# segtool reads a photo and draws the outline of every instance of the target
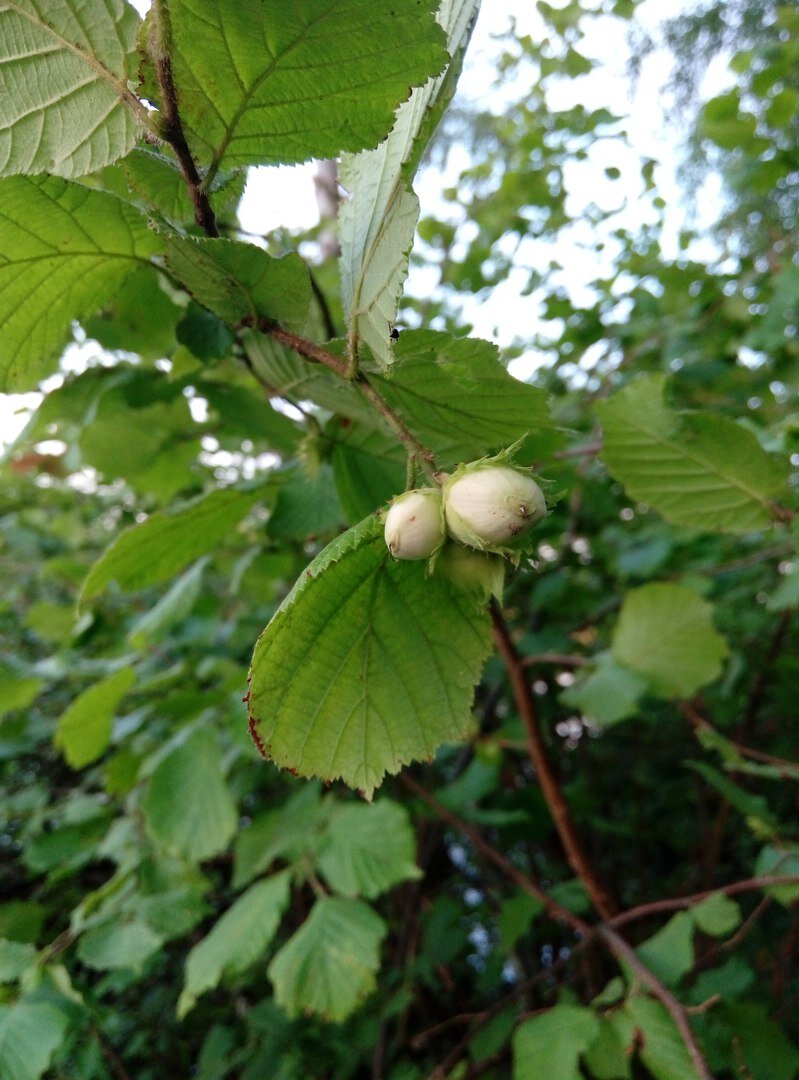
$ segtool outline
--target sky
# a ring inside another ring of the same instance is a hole
[[[632,230],[644,220],[645,210],[634,193],[642,156],[658,160],[658,186],[671,208],[669,230],[675,238],[683,221],[676,178],[678,134],[662,121],[664,88],[670,71],[670,56],[656,52],[646,60],[632,97],[626,71],[629,52],[624,21],[604,16],[591,20],[590,31],[579,49],[596,63],[592,73],[577,80],[565,80],[551,91],[552,106],[560,110],[585,101],[600,103],[618,115],[628,117],[629,150],[603,142],[594,146],[586,162],[575,163],[567,178],[570,195],[569,211],[576,212],[582,203],[593,201],[608,207],[624,202],[625,208],[619,220]],[[261,236],[277,227],[304,228],[319,220],[313,184],[314,163],[290,168],[252,169],[238,215],[245,231]],[[514,0],[485,0],[478,18],[457,92],[469,99],[484,98],[492,79],[492,60],[497,47],[491,38],[507,29],[513,15],[521,34],[541,35],[545,28],[533,3]],[[518,326],[529,327],[538,317],[535,299],[523,296],[521,275],[512,275],[484,300],[470,299],[464,313],[474,326],[474,334],[508,346]],[[559,260],[564,263],[563,282],[578,302],[589,298],[591,280],[603,274],[603,266],[587,255],[583,242],[594,238],[580,235],[579,227],[564,248],[558,247]],[[0,395],[0,447],[16,438],[39,399],[39,394]],[[652,30],[660,20],[691,7],[689,0],[643,0],[634,17]],[[421,172],[415,185],[425,215],[440,209],[441,174]],[[531,354],[514,361],[512,372],[519,378],[529,377],[539,361]],[[423,295],[428,286],[422,271],[415,271],[407,283],[409,291]],[[722,61],[708,72],[714,93],[726,79]],[[81,369],[92,346],[72,352],[70,367]],[[622,181],[608,182],[603,169],[610,164],[622,169]],[[144,0],[134,0],[142,13],[150,5]],[[708,205],[714,201],[710,191]]]

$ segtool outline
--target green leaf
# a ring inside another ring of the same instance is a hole
[[[136,208],[114,196],[51,177],[36,178],[14,177],[0,182],[0,391],[15,392],[35,388],[39,380],[53,370],[55,356],[68,339],[72,322],[98,310],[136,267],[149,264],[149,257],[161,249],[161,240],[148,226],[147,220]]]
[[[609,400],[595,405],[604,431],[603,461],[632,497],[650,505],[668,521],[698,529],[743,533],[767,527],[773,521],[769,502],[784,489],[787,475],[784,463],[763,450],[753,433],[726,417],[708,412],[676,413],[663,402],[665,376],[648,376],[635,379]]]
[[[580,1055],[586,1052],[599,1034],[599,1022],[596,1015],[591,1009],[569,1004],[558,1004],[547,1011],[523,1022],[517,1029],[513,1038],[513,1080],[528,1080],[532,1077],[540,1076],[552,1080],[583,1080],[579,1065]]]
[[[218,0],[209,8],[178,0],[170,0],[166,17],[171,24],[165,46],[172,53],[174,77],[181,102],[181,114],[193,156],[214,175],[219,167],[300,162],[376,145],[390,129],[397,105],[409,95],[409,88],[438,73],[447,60],[442,34],[433,17],[434,0],[399,6],[391,0],[301,0],[280,10],[280,18],[256,0]]]
[[[419,879],[422,875],[415,861],[416,842],[407,811],[400,805],[387,799],[382,799],[372,805],[354,804],[334,805],[324,844],[315,862],[330,887],[337,892],[350,896],[376,897],[402,881]]]
[[[491,647],[487,613],[439,577],[427,577],[423,563],[393,561],[386,550],[381,520],[375,515],[349,530],[326,548],[306,570],[256,644],[250,674],[251,731],[263,755],[300,774],[329,780],[339,777],[369,797],[387,772],[395,774],[408,761],[431,758],[441,743],[462,738],[470,726],[473,689]]]
[[[647,966],[668,986],[676,986],[682,977],[690,971],[694,964],[694,951],[693,944],[694,922],[690,914],[686,912],[678,912],[659,930],[650,938],[637,948],[638,954]]]
[[[128,634],[128,639],[135,648],[142,649],[155,642],[162,640],[171,627],[185,619],[193,609],[201,593],[204,570],[207,565],[207,559],[201,559],[177,579],[165,595],[151,608],[134,623]]]
[[[750,1003],[724,1003],[720,1007],[720,1012],[729,1036],[730,1043],[735,1045],[734,1060],[736,1069],[740,1075],[755,1080],[794,1080],[799,1068],[799,1049],[786,1035],[783,1029],[769,1017],[761,1005]]]
[[[187,958],[184,986],[177,1005],[177,1015],[180,1020],[191,1010],[200,995],[218,985],[221,979],[243,971],[260,958],[274,937],[290,896],[290,872],[284,871],[258,882],[241,895],[215,924],[207,936],[191,950]]]
[[[507,447],[526,435],[521,455],[529,461],[547,454],[559,444],[560,438],[549,417],[546,392],[514,379],[499,362],[497,346],[476,338],[457,339],[440,331],[403,331],[396,346],[396,362],[385,377],[370,379],[419,439],[436,452],[442,466],[470,461],[491,451]]]
[[[280,476],[281,481],[273,511],[270,515],[267,528],[270,536],[280,539],[294,539],[305,540],[334,532],[343,524],[343,513],[337,499],[331,467],[324,462],[311,473],[303,465],[288,470]]]
[[[203,382],[197,387],[199,395],[207,400],[212,411],[218,415],[220,423],[218,437],[225,439],[232,438],[249,439],[257,444],[264,443],[285,456],[295,453],[303,432],[297,423],[271,406],[268,401],[257,398],[251,389],[230,385]]]
[[[43,685],[43,680],[33,677],[23,676],[6,664],[0,664],[0,718],[11,712],[20,709],[26,709],[37,697]]]
[[[36,962],[37,954],[36,948],[30,943],[8,940],[0,938],[0,983],[6,983],[15,982],[30,967]]]
[[[380,960],[380,945],[387,932],[386,924],[369,905],[354,899],[328,897],[317,900],[305,923],[280,950],[269,965],[268,974],[274,986],[275,1002],[292,1017],[308,1012],[337,1023],[347,1018],[374,989]]]
[[[319,365],[303,361],[293,352],[266,335],[245,331],[240,337],[258,376],[280,396],[294,402],[312,401],[333,413],[359,421],[371,427],[376,423],[374,410],[361,395],[352,382],[334,375]]]
[[[68,1022],[65,1014],[51,1004],[21,1000],[10,1006],[0,1004],[0,1075],[5,1080],[38,1080],[47,1069],[55,1052],[65,1036]]]
[[[0,8],[0,175],[47,172],[69,178],[92,172],[125,155],[133,146],[138,133],[137,116],[142,120],[147,113],[128,88],[127,79],[134,53],[139,19],[133,7],[119,0],[15,0]]]
[[[83,585],[80,599],[82,604],[98,595],[113,581],[124,591],[134,591],[171,578],[188,564],[220,544],[263,494],[263,488],[244,491],[232,488],[214,491],[172,512],[154,513],[145,521],[122,532],[93,566]]]
[[[445,32],[448,54],[457,58],[454,68],[416,88],[400,107],[391,133],[376,148],[356,155],[342,154],[338,179],[349,194],[339,213],[342,289],[349,330],[350,349],[357,355],[360,340],[366,342],[379,369],[386,369],[393,361],[390,334],[408,267],[408,260],[419,215],[419,202],[409,185],[422,151],[453,92],[461,57],[479,4],[474,0],[443,0],[437,17]]]
[[[625,1004],[619,1020],[628,1024],[628,1044],[633,1042],[636,1031],[640,1033],[639,1052],[641,1060],[656,1080],[700,1080],[680,1034],[667,1010],[658,1002],[642,996],[633,996]]]
[[[799,847],[793,846],[780,847],[768,846],[761,851],[756,862],[755,873],[759,876],[799,876]],[[799,896],[799,881],[795,884],[777,885],[768,887],[763,891],[786,906],[790,906]]]
[[[569,707],[578,709],[602,726],[609,726],[637,714],[639,700],[647,688],[647,682],[642,676],[615,662],[611,653],[606,652],[596,656],[596,668],[560,694],[560,700]]]
[[[628,1080],[632,1076],[630,1060],[624,1049],[621,1039],[614,1025],[601,1015],[599,1019],[600,1029],[597,1037],[585,1053],[585,1061],[591,1076],[597,1080]]]
[[[304,324],[311,303],[311,286],[307,268],[298,255],[292,254],[277,259],[255,245],[226,239],[188,238],[166,237],[166,265],[172,273],[186,288],[196,301],[230,324],[247,320],[255,322],[260,318],[300,327]]]
[[[690,914],[698,928],[705,933],[717,937],[725,937],[739,926],[741,921],[741,912],[738,904],[724,893],[716,892],[707,897],[691,909]]]
[[[238,820],[235,806],[223,776],[217,739],[212,731],[200,728],[194,731],[159,763],[152,774],[142,805],[149,832],[158,843],[171,853],[198,862],[213,856],[225,848],[234,835]]]
[[[134,668],[126,667],[90,687],[78,696],[60,718],[54,737],[54,744],[62,750],[69,765],[75,769],[80,769],[100,758],[109,745],[114,717],[119,703],[132,687],[136,678]]]
[[[83,934],[78,944],[77,954],[82,963],[98,971],[125,970],[141,973],[146,964],[161,947],[164,940],[145,924],[137,920],[121,921],[114,919],[92,927]]]
[[[268,811],[258,816],[249,826],[238,833],[235,842],[233,888],[238,889],[269,868],[276,858],[283,858],[288,863],[293,863],[308,854],[316,842],[316,832],[321,816],[321,805],[318,785],[313,782],[301,786],[279,809]]]
[[[396,437],[381,429],[370,428],[346,419],[335,418],[325,429],[325,436],[334,442],[332,457],[336,490],[341,506],[350,522],[357,522],[388,501],[395,494],[404,489],[406,474],[406,454]]]
[[[725,639],[713,626],[712,606],[690,589],[680,585],[665,583],[652,583],[630,591],[625,598],[613,636],[612,650],[614,658],[622,664],[646,677],[653,693],[659,696],[687,698],[719,676],[728,648]]]

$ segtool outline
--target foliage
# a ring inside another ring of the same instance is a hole
[[[480,149],[420,221],[414,178],[455,89],[477,5],[473,0],[396,4],[381,0],[302,0],[287,6],[157,0],[143,21],[124,0],[21,0],[0,10],[0,375],[5,391],[43,388],[42,402],[2,464],[0,539],[0,845],[0,1074],[13,1080],[196,1077],[519,1077],[791,1080],[799,1071],[795,689],[799,678],[795,195],[797,17],[788,6],[753,5],[733,65],[737,86],[703,105],[695,133],[724,153],[708,159],[735,177],[714,263],[700,261],[685,230],[675,259],[661,247],[663,204],[648,160],[635,180],[655,222],[633,233],[597,204],[574,210],[568,171],[604,139],[624,140],[620,122],[601,106],[551,109],[548,88],[591,71],[580,40],[592,6],[538,4],[545,33],[505,39],[496,70],[506,107],[443,119],[440,160],[457,144]],[[535,469],[550,509],[522,548],[465,576],[466,548],[451,542],[430,563],[393,560],[381,535],[386,505],[406,487],[441,484],[443,471],[495,453]],[[340,260],[317,261],[314,232],[249,242],[234,218],[248,166],[316,157],[341,158]],[[503,351],[469,334],[470,302],[512,277],[542,318]],[[564,286],[556,251],[580,219],[611,262],[581,302]],[[437,287],[402,296],[409,260],[438,273]],[[528,383],[513,377],[510,360],[541,360]],[[755,7],[778,33],[752,34]],[[635,5],[619,0],[603,7],[625,21]],[[67,375],[75,344],[88,359]]]

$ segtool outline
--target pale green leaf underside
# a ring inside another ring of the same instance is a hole
[[[721,673],[722,663],[728,652],[727,642],[712,624],[712,606],[690,589],[680,585],[667,583],[653,583],[630,591],[625,598],[614,633],[612,647],[614,659],[647,678],[653,693],[665,697],[689,697],[701,687],[713,681]]]
[[[122,532],[94,565],[84,583],[80,602],[85,602],[97,596],[113,581],[124,591],[133,591],[171,578],[185,566],[219,544],[245,515],[262,492],[256,491],[241,491],[233,488],[217,490],[171,513],[157,512],[145,521]]]
[[[546,393],[511,376],[499,361],[496,345],[476,338],[456,339],[445,333],[419,330],[402,332],[396,347],[396,363],[384,377],[370,379],[422,442],[436,452],[440,466],[447,466],[476,458],[488,452],[508,446],[529,433],[524,445],[525,457],[532,458],[544,455],[558,445],[560,438],[549,417]]]
[[[139,19],[133,7],[122,0],[0,0],[0,175],[48,173],[69,178],[96,171],[126,154],[133,147],[138,131],[134,110],[144,112],[127,87],[127,63],[134,52]]]
[[[191,950],[187,958],[184,987],[178,1002],[177,1010],[178,1018],[184,1018],[201,994],[217,985],[223,977],[239,973],[259,959],[273,938],[290,897],[290,871],[283,871],[253,885],[222,915],[205,938]]]
[[[418,86],[398,110],[396,120],[388,137],[376,148],[356,154],[342,154],[339,175],[340,181],[349,194],[339,213],[343,304],[349,320],[351,346],[356,349],[362,339],[369,347],[379,368],[384,369],[393,361],[389,329],[395,318],[419,213],[418,199],[408,187],[422,148],[451,95],[454,84],[451,66],[445,73]],[[477,0],[443,0],[438,13],[450,56],[460,58],[478,5]]]
[[[396,562],[387,553],[381,521],[375,515],[354,527],[326,548],[304,573],[258,641],[251,666],[249,704],[252,731],[264,756],[300,774],[329,780],[340,778],[369,797],[385,776],[413,760],[430,759],[442,742],[461,739],[469,728],[473,690],[491,646],[487,614],[439,577],[426,577],[424,563]]]
[[[149,831],[158,844],[170,853],[198,862],[216,854],[225,848],[233,836],[238,821],[236,808],[222,774],[221,761],[217,738],[211,730],[198,729],[158,764],[151,777],[142,805]]]
[[[337,892],[347,895],[374,898],[402,881],[421,877],[421,872],[415,862],[415,836],[405,808],[385,798],[373,804],[354,803],[336,806],[330,819],[325,844],[317,859],[317,866],[330,887]]]
[[[290,325],[301,325],[306,318],[311,299],[310,280],[306,266],[295,253],[276,259],[254,245],[226,239],[185,239],[175,236],[167,239],[166,265],[198,302],[226,321],[234,323],[247,319],[256,320],[260,317]]]
[[[387,931],[386,925],[371,907],[359,900],[326,896],[316,902],[307,920],[277,954],[268,968],[268,974],[274,986],[276,1003],[292,1017],[311,1012],[336,1023],[344,1020],[374,988],[380,960],[380,945]]]
[[[199,0],[170,0],[174,76],[181,100],[181,112],[193,155],[214,174],[219,166],[297,162],[376,145],[390,129],[395,109],[413,87],[439,72],[446,61],[442,34],[433,17],[434,0],[406,4],[388,0],[297,0],[276,10],[258,0],[218,0],[213,5]]]
[[[54,737],[54,744],[62,750],[69,765],[74,768],[81,768],[99,758],[105,751],[110,741],[115,711],[119,703],[135,682],[135,672],[132,668],[126,667],[90,687],[78,696],[60,718]]]
[[[665,376],[649,376],[637,379],[607,401],[596,404],[604,435],[603,461],[632,497],[648,504],[673,523],[701,529],[742,533],[768,526],[773,519],[767,503],[784,488],[787,474],[784,464],[764,451],[753,434],[729,418],[705,412],[679,414],[663,402]]]
[[[161,249],[161,242],[137,209],[111,195],[52,177],[13,177],[0,180],[0,391],[13,392],[34,388],[39,379],[50,372],[54,356],[67,340],[72,321],[93,313],[112,296],[127,275]]]

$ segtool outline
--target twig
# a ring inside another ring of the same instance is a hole
[[[726,736],[720,737],[742,757],[783,770],[788,774],[794,777],[799,773],[799,762],[794,762],[774,756],[742,744]],[[718,734],[715,729],[699,712],[691,702],[682,702],[678,708],[688,720],[695,732],[706,731]]]
[[[511,639],[498,605],[492,601],[491,612],[495,642],[508,672],[517,706],[525,728],[528,751],[549,810],[571,867],[583,883],[595,907],[604,920],[609,920],[616,910],[615,903],[599,880],[588,858],[574,824],[569,807],[553,771],[539,726],[537,712],[528,677],[521,659]]]
[[[117,1080],[131,1080],[130,1075],[125,1068],[122,1062],[108,1041],[95,1025],[91,1025],[90,1031],[97,1041],[102,1053],[109,1065]]]
[[[634,949],[610,926],[601,925],[595,929],[599,937],[607,943],[617,958],[624,961],[641,981],[664,1006],[671,1016],[679,1032],[693,1063],[700,1080],[714,1080],[690,1024],[685,1007],[640,959]]]
[[[681,897],[669,898],[647,902],[613,916],[608,922],[611,927],[618,928],[651,915],[681,910],[696,905],[711,896],[720,893],[729,896],[784,885],[799,885],[799,875],[764,875],[743,880]]]
[[[685,1008],[638,956],[635,951],[617,932],[611,925],[604,923],[592,927],[556,902],[536,883],[516,868],[473,827],[446,808],[409,775],[405,772],[401,778],[406,787],[429,806],[437,816],[468,837],[477,851],[496,866],[511,880],[530,895],[539,900],[551,916],[568,925],[581,935],[580,947],[596,936],[603,941],[617,960],[626,964],[638,978],[664,1006],[672,1017],[701,1080],[713,1080],[701,1049],[691,1028]],[[437,1078],[445,1076],[449,1056],[432,1075]]]
[[[188,145],[179,111],[177,90],[174,83],[170,51],[171,33],[168,6],[161,0],[156,0],[151,49],[162,99],[160,116],[163,138],[173,149],[186,182],[195,213],[195,222],[210,237],[218,237],[219,233],[214,212]]]
[[[342,378],[346,377],[347,366],[344,360],[308,339],[284,329],[272,321],[264,317],[255,317],[242,320],[239,326],[253,328],[291,349],[307,360],[321,364],[331,370]]]

